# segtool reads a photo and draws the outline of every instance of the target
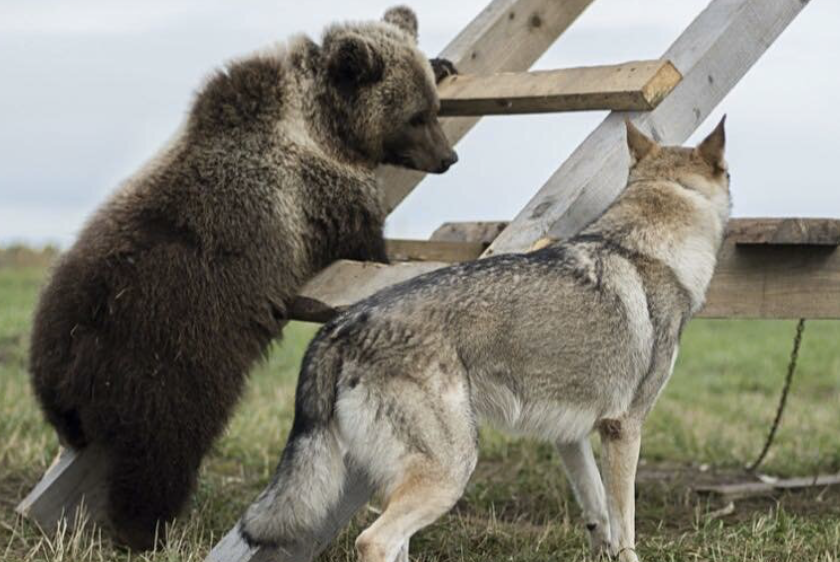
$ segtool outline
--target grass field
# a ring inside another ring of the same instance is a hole
[[[731,515],[713,516],[722,505],[690,493],[692,481],[739,478],[742,466],[757,454],[775,410],[794,330],[794,322],[696,321],[688,325],[675,374],[647,424],[643,444],[637,509],[638,551],[642,561],[756,561],[835,562],[840,560],[840,490],[825,489],[736,502]],[[140,555],[120,551],[92,527],[46,534],[14,514],[14,506],[34,485],[57,451],[56,439],[41,417],[26,381],[26,344],[32,311],[45,270],[38,266],[0,266],[0,560],[7,562],[200,561],[269,479],[290,426],[294,386],[301,355],[316,326],[292,324],[267,361],[254,374],[236,417],[203,468],[199,489],[188,513],[172,528],[170,544],[162,551]],[[482,431],[482,457],[466,495],[451,514],[412,540],[413,561],[573,561],[586,559],[586,539],[568,486],[551,446],[509,438],[489,430]],[[774,475],[803,475],[840,470],[840,322],[808,322],[801,354],[800,367],[779,435],[763,470]],[[353,560],[352,543],[360,527],[376,517],[373,508],[359,515],[353,525],[322,558],[329,561]]]

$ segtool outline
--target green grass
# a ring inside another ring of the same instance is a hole
[[[689,493],[689,483],[738,477],[742,466],[757,454],[775,410],[794,331],[794,322],[734,321],[694,321],[687,329],[675,374],[646,425],[637,510],[639,554],[646,561],[806,561],[835,562],[840,560],[840,492],[830,489],[736,502],[734,513],[719,518],[708,515],[721,506]],[[90,524],[75,532],[64,529],[46,534],[14,514],[14,506],[39,479],[58,449],[56,439],[41,417],[29,389],[26,371],[26,341],[38,288],[44,277],[44,268],[0,266],[0,560],[11,562],[200,561],[266,483],[277,460],[291,422],[294,386],[302,353],[317,326],[293,323],[266,363],[256,370],[234,420],[203,468],[199,489],[188,513],[172,528],[169,545],[163,551],[138,555],[118,550]],[[571,494],[551,446],[510,438],[488,429],[482,432],[482,458],[464,499],[450,515],[420,534],[411,542],[414,561],[533,561],[586,559],[586,541]],[[779,435],[763,470],[779,476],[840,471],[840,322],[808,322],[792,394]],[[375,518],[374,510],[366,510],[322,558],[331,561],[353,560],[352,543],[360,528]]]

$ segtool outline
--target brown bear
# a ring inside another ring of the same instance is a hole
[[[34,319],[30,364],[33,386],[46,416],[65,445],[77,449],[96,443],[109,454],[108,517],[120,541],[139,550],[153,546],[159,523],[173,520],[190,496],[201,461],[224,428],[243,389],[246,374],[287,322],[290,302],[303,284],[327,264],[339,258],[387,261],[382,229],[386,214],[375,176],[376,166],[387,163],[429,172],[443,172],[458,159],[439,124],[435,74],[453,71],[445,61],[428,61],[416,47],[417,20],[410,8],[389,9],[382,21],[333,25],[325,30],[320,45],[305,36],[236,61],[214,74],[199,91],[183,128],[156,158],[124,183],[91,218],[72,247],[60,258],[43,290]]]

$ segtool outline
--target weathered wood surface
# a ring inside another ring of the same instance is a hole
[[[743,246],[727,238],[720,254],[717,268],[708,292],[707,303],[698,316],[710,318],[770,318],[781,319],[814,318],[840,319],[840,251],[831,246],[777,244],[761,246]],[[339,261],[327,268],[302,290],[299,299],[307,303],[308,308],[294,306],[293,317],[300,320],[327,321],[339,311],[383,288],[448,265],[444,262],[411,262],[389,265]]]
[[[480,221],[478,222],[448,222],[443,224],[434,231],[430,238],[433,241],[466,242],[478,242],[487,245],[491,244],[493,241],[509,223],[505,221]]]
[[[459,242],[431,240],[387,239],[386,243],[388,256],[393,261],[423,261],[458,262],[476,259],[488,245],[480,242]]]
[[[452,61],[461,73],[483,75],[499,72],[513,72],[527,70],[545,51],[583,12],[594,0],[494,0],[438,55]],[[422,173],[383,165],[378,172],[379,179],[384,188],[386,205],[392,211],[416,186],[426,175]],[[478,121],[479,117],[454,117],[443,119],[442,126],[451,142],[456,143],[467,134]]]
[[[52,531],[64,517],[71,525],[78,520],[82,506],[84,515],[100,523],[105,522],[104,514],[106,490],[104,486],[106,474],[106,456],[99,448],[89,447],[80,453],[69,449],[62,449],[39,483],[20,503],[16,509],[18,513],[37,522],[40,527],[48,532]]]
[[[808,218],[752,218],[732,220],[729,226],[728,239],[740,245],[805,245],[836,246],[840,245],[840,219]]]
[[[840,219],[830,218],[802,218],[751,217],[731,219],[727,228],[726,239],[740,245],[803,245],[836,246],[840,245]],[[479,242],[489,245],[510,223],[506,221],[485,221],[473,222],[446,222],[433,233],[431,240],[459,242]]]
[[[624,118],[630,116],[636,126],[663,144],[682,144],[744,75],[808,2],[798,0],[713,0],[661,57],[673,63],[683,76],[682,80],[654,110],[641,114],[611,113],[560,167],[488,249],[487,254],[523,251],[547,234],[559,238],[565,238],[577,232],[603,211],[623,189],[627,176],[629,157],[624,137]],[[732,187],[737,195],[737,180]]]
[[[695,491],[701,494],[720,496],[726,499],[734,499],[748,497],[770,495],[786,491],[793,491],[808,488],[819,488],[840,485],[840,474],[834,475],[821,475],[809,477],[798,477],[773,481],[745,482],[695,487]]]
[[[440,116],[471,116],[597,110],[648,111],[656,107],[680,81],[681,75],[670,62],[661,60],[650,61],[634,61],[623,64],[515,73],[511,72],[485,75],[463,74],[452,76],[444,80],[439,86],[441,105]]]
[[[840,252],[834,246],[790,245],[742,246],[728,239],[720,252],[717,268],[707,295],[707,303],[699,316],[710,318],[752,318],[785,319],[810,318],[840,319]]]
[[[325,322],[334,316],[336,312],[385,288],[450,264],[443,262],[406,262],[387,265],[378,263],[340,260],[325,269],[304,287],[297,296],[290,310],[290,318],[304,321]]]

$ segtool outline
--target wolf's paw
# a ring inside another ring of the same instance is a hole
[[[624,547],[619,550],[618,559],[619,562],[639,562],[639,559],[634,549],[630,547]]]
[[[441,58],[434,58],[429,61],[432,67],[435,77],[436,83],[440,83],[445,78],[449,76],[459,74],[453,63],[447,59]]]

